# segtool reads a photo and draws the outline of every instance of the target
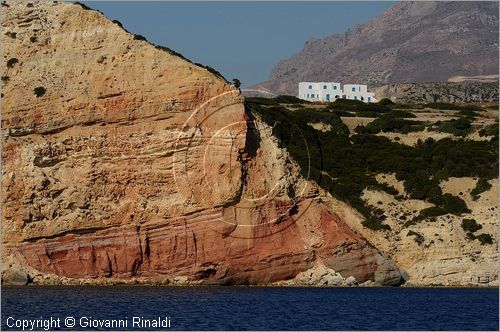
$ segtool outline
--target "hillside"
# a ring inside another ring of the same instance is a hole
[[[247,107],[267,124],[274,124],[273,131],[300,166],[304,175],[316,181],[324,191],[324,201],[342,216],[350,226],[356,229],[387,256],[397,263],[408,285],[422,286],[433,285],[498,285],[498,105],[492,105],[492,109],[443,103],[418,104],[364,104],[360,102],[340,100],[333,103],[308,103],[292,97],[279,97],[275,99],[251,98],[246,100]]]
[[[315,38],[307,41],[303,50],[287,59],[279,62],[272,71],[269,80],[251,88],[279,94],[296,95],[298,81],[333,81],[345,83],[365,83],[371,86],[401,83],[444,82],[451,78],[459,76],[498,75],[498,51],[499,27],[498,14],[499,10],[497,2],[400,2],[369,22],[355,27],[341,34],[336,34],[320,39]]]
[[[152,45],[144,37],[127,32],[120,24],[83,5],[52,2],[2,2],[2,116],[2,282],[14,284],[113,284],[120,283],[201,284],[262,284],[289,279],[317,265],[323,265],[358,283],[399,284],[400,271],[322,200],[317,185],[301,176],[299,167],[277,143],[265,124],[252,120],[237,89],[209,68],[191,62],[168,48]]]

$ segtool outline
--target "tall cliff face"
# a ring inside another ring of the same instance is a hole
[[[244,283],[256,284],[288,279],[320,262],[347,276],[354,275],[358,281],[375,280],[381,283],[393,283],[399,281],[399,271],[360,235],[349,228],[341,218],[322,203],[316,186],[299,175],[299,170],[261,122],[246,113],[239,92],[225,81],[209,71],[127,32],[97,12],[76,4],[40,3],[2,3],[3,20],[2,119],[2,222],[4,269],[23,269],[38,283],[48,275],[72,278],[103,280],[109,278],[156,280],[182,276],[193,282]]]
[[[331,81],[361,83],[377,86],[388,84],[403,83],[444,82],[457,75],[498,75],[498,40],[499,36],[498,23],[498,2],[412,2],[402,1],[368,23],[357,26],[341,34],[336,34],[320,39],[311,39],[306,42],[303,50],[288,59],[280,61],[272,70],[269,81],[260,84],[253,88],[270,91],[275,94],[285,94],[296,95],[298,81]]]

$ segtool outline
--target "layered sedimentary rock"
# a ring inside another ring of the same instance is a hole
[[[93,280],[140,278],[147,280],[181,277],[193,282],[260,284],[291,278],[320,262],[347,277],[352,275],[359,282],[370,280],[385,284],[398,283],[399,270],[322,202],[315,184],[301,177],[299,168],[278,145],[269,128],[246,113],[238,90],[210,70],[190,62],[168,49],[157,47],[123,29],[119,23],[110,22],[101,14],[78,4],[46,3],[3,3],[3,44],[2,101],[2,227],[5,276],[16,270],[26,271],[35,282],[42,282],[44,275]]]

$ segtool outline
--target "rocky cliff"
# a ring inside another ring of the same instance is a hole
[[[289,279],[317,264],[323,264],[345,277],[353,276],[358,283],[370,280],[383,284],[398,283],[400,275],[398,269],[321,201],[315,184],[301,177],[298,167],[270,134],[269,128],[246,112],[238,90],[210,70],[192,63],[170,50],[152,45],[142,37],[130,34],[117,22],[111,22],[98,12],[81,5],[52,2],[32,3],[3,2],[2,38],[3,54],[2,79],[2,228],[4,281],[24,282],[27,277],[36,283],[84,280],[102,283],[108,280],[178,281],[200,283],[259,284]]]
[[[372,89],[377,99],[389,98],[395,102],[408,103],[431,103],[435,102],[456,103],[473,103],[498,102],[498,81],[492,82],[465,81],[463,82],[422,83],[416,83],[396,84],[386,85]]]
[[[364,83],[373,86],[404,83],[445,82],[454,76],[489,75],[498,75],[498,23],[498,2],[410,2],[404,1],[397,4],[366,24],[359,25],[343,33],[332,35],[321,39],[316,38],[306,41],[304,49],[288,59],[280,61],[272,71],[269,80],[252,88],[279,94],[296,95],[298,81],[332,81],[350,83]]]

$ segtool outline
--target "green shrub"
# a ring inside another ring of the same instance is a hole
[[[486,233],[484,233],[477,236],[476,235],[476,239],[478,239],[480,241],[481,245],[489,244],[493,244],[493,241],[491,235]]]
[[[18,59],[16,58],[12,58],[8,60],[7,63],[7,67],[10,68],[14,67],[15,64],[18,63]]]
[[[350,112],[341,110],[332,110],[332,114],[333,113],[339,116],[344,117],[351,117],[360,116],[356,114],[356,115]]]
[[[365,103],[361,101],[357,100],[342,99],[338,99],[326,106],[330,109],[348,111],[363,112],[376,112],[383,113],[388,111],[391,109],[387,106],[376,103]]]
[[[376,118],[382,115],[380,114],[382,113],[371,111],[358,111],[355,113],[357,117],[361,117]]]
[[[387,230],[391,231],[391,227],[389,225],[385,224],[384,224],[379,220],[377,218],[371,217],[370,218],[366,218],[362,223],[362,225],[368,228],[376,231]]]
[[[415,217],[407,221],[403,224],[403,227],[408,227],[416,224],[423,220],[428,219],[431,221],[435,221],[435,217],[447,214],[447,212],[442,208],[438,206],[434,206],[432,207],[426,208],[421,210],[418,216]]]
[[[143,36],[139,34],[134,34],[133,37],[134,41],[135,40],[147,41],[147,39]]]
[[[121,28],[125,30],[122,23],[120,21],[116,20],[112,20],[113,23],[116,24]]]
[[[415,232],[411,230],[407,233],[407,236],[415,236],[414,239],[414,240],[419,246],[424,243],[425,239],[423,235],[419,233]]]
[[[393,103],[391,99],[387,98],[382,98],[378,103],[378,104],[386,106],[391,105],[395,104]]]
[[[474,201],[478,199],[480,194],[490,189],[492,186],[488,181],[487,179],[483,178],[481,178],[476,184],[476,185],[471,191],[471,195]]]
[[[34,95],[35,93],[36,97],[40,97],[44,95],[46,93],[46,89],[43,87],[36,87],[34,90]]]
[[[403,119],[402,118],[394,117],[388,113],[381,116],[376,119],[365,126],[368,133],[372,134],[376,134],[380,132],[394,132],[399,133],[406,134],[412,131],[418,131],[422,130],[421,122]]]
[[[460,198],[451,194],[447,193],[445,193],[438,199],[436,199],[447,213],[458,215],[460,215],[464,213],[470,212],[465,202]]]
[[[448,120],[449,121],[444,121],[438,124],[437,130],[441,132],[451,133],[456,136],[460,136],[464,137],[468,135],[471,131],[471,123],[469,119],[462,117],[463,118]]]
[[[433,179],[439,182],[448,180],[449,176],[449,172],[447,168],[443,168],[435,172]]]
[[[400,109],[422,109],[423,107],[423,105],[417,104],[411,104],[395,103],[392,107],[393,110]]]
[[[466,234],[466,238],[469,240],[475,240],[476,238],[476,237],[473,233],[469,232],[467,233]]]
[[[469,109],[465,109],[461,110],[457,113],[458,115],[467,117],[472,118],[476,117],[478,114],[477,112]]]
[[[435,217],[447,214],[447,212],[442,208],[438,206],[433,206],[421,210],[419,214],[419,218],[423,219],[431,217]]]
[[[393,110],[389,112],[385,114],[384,113],[384,117],[391,118],[416,118],[416,117],[413,113],[405,111],[399,110]]]
[[[478,224],[475,219],[464,219],[461,224],[462,229],[467,232],[473,233],[482,228],[482,225]]]
[[[79,5],[80,7],[86,10],[91,10],[91,8],[84,4],[79,2],[74,2],[75,5]]]
[[[304,100],[301,99],[294,96],[286,95],[281,95],[274,98],[274,99],[277,103],[294,104],[302,104],[309,103],[308,101]]]
[[[479,135],[482,137],[487,136],[494,136],[498,137],[499,133],[499,124],[497,123],[486,126],[479,131]]]

